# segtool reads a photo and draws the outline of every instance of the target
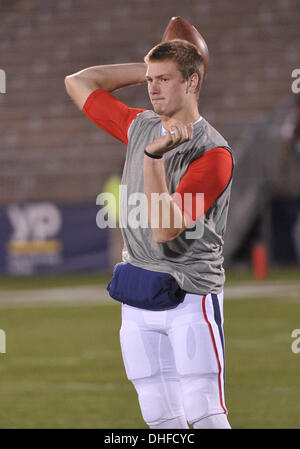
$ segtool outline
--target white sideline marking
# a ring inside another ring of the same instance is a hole
[[[92,384],[86,383],[74,382],[60,383],[36,382],[25,382],[11,383],[5,383],[6,390],[11,390],[15,392],[17,390],[26,391],[26,390],[30,391],[43,390],[49,391],[50,390],[63,390],[80,391],[78,390],[87,391],[108,391],[127,390],[131,389],[130,385],[126,385],[115,383]]]
[[[277,297],[282,296],[295,298],[300,300],[300,282],[294,281],[275,281],[273,282],[269,281],[265,281],[260,283],[255,281],[247,284],[232,285],[224,288],[224,298],[227,299],[248,298],[271,297]]]
[[[52,288],[25,290],[0,290],[0,307],[4,307],[18,305],[27,306],[38,305],[64,305],[100,305],[113,304],[117,302],[110,298],[105,288],[97,286],[91,287],[74,287]]]
[[[99,286],[86,286],[82,287],[77,287],[51,288],[26,290],[0,290],[0,308],[4,308],[18,306],[47,306],[51,305],[60,306],[64,306],[68,305],[73,306],[97,305],[101,306],[109,304],[114,305],[120,304],[110,297],[105,287]],[[278,281],[274,282],[266,281],[260,283],[254,281],[249,283],[225,286],[224,291],[224,296],[225,300],[241,299],[246,298],[260,298],[285,296],[287,299],[300,300],[300,282]]]

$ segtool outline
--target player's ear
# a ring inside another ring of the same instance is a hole
[[[197,73],[193,73],[189,78],[188,83],[188,91],[192,93],[195,93],[197,91],[199,80],[200,82],[199,77]]]

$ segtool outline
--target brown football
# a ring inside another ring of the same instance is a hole
[[[204,39],[195,27],[186,20],[179,16],[177,17],[173,17],[169,22],[165,30],[162,40],[162,42],[169,41],[175,39],[183,39],[190,42],[196,46],[204,61],[204,77],[203,81],[206,79],[208,70],[209,62],[209,54],[207,45]]]

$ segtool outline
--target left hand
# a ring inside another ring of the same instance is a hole
[[[185,125],[181,122],[177,120],[170,120],[167,127],[165,135],[160,137],[146,147],[146,151],[155,155],[162,155],[166,153],[184,143],[192,139],[193,135],[193,125],[192,123]]]

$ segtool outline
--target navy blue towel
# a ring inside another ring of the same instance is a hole
[[[136,267],[128,263],[118,263],[114,268],[113,277],[107,287],[110,296],[116,300],[134,307],[156,311],[174,308],[184,300],[186,292],[182,290],[175,279],[168,273],[155,272]]]

